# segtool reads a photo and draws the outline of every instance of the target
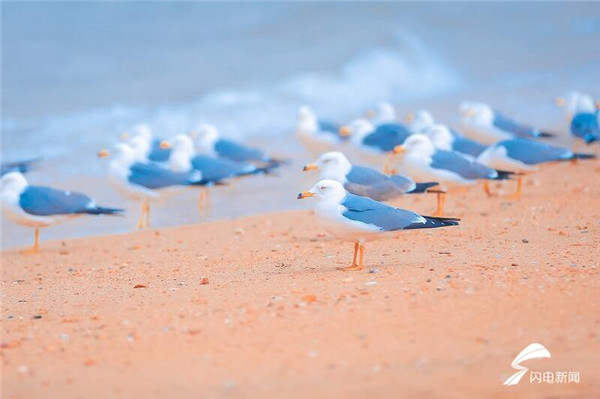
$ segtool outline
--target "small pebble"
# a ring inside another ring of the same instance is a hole
[[[526,244],[529,243],[529,240],[525,238],[524,239],[523,237],[522,242]]]
[[[374,274],[374,273],[378,273],[378,269],[374,268],[371,268],[369,271],[369,273]]]

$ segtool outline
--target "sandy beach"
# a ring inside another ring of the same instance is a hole
[[[526,179],[524,196],[518,204],[499,197],[486,198],[478,186],[447,201],[447,214],[463,218],[460,227],[428,231],[413,231],[367,245],[365,271],[344,273],[335,269],[350,264],[352,245],[326,236],[309,210],[268,214],[226,221],[100,237],[44,242],[39,256],[23,256],[16,250],[2,252],[2,396],[7,399],[28,398],[301,397],[409,397],[418,398],[474,397],[579,398],[599,396],[600,314],[600,278],[598,268],[598,249],[600,245],[600,162],[551,164]],[[580,383],[530,383],[527,376],[518,386],[506,387],[501,383],[516,371],[509,366],[516,355],[531,342],[543,343],[553,358],[527,361],[528,369],[542,371],[579,371]],[[418,196],[399,200],[396,205],[426,213],[433,211],[434,197]]]

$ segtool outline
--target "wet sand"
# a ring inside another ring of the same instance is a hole
[[[361,272],[337,272],[336,267],[349,265],[353,246],[325,235],[309,210],[267,214],[234,220],[92,238],[43,242],[39,256],[22,256],[15,250],[2,252],[2,393],[4,398],[85,398],[354,397],[415,398],[488,397],[499,398],[600,397],[600,279],[598,268],[600,241],[600,162],[552,164],[526,179],[524,197],[516,204],[499,196],[487,199],[478,186],[447,201],[447,214],[464,218],[460,227],[406,233],[367,245],[366,269]],[[579,371],[580,384],[531,384],[527,375],[518,386],[506,387],[501,383],[516,371],[509,365],[517,354],[532,342],[540,342],[552,353],[552,359],[530,360],[524,365],[538,371]],[[420,196],[401,199],[396,205],[431,214],[436,198]]]

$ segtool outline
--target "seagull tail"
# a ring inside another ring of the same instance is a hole
[[[497,174],[498,175],[491,180],[503,180],[512,179],[512,177],[516,174],[513,172],[501,170],[496,170]]]
[[[267,167],[271,170],[281,166],[291,164],[291,162],[289,159],[277,158],[271,158],[267,160],[266,159]]]
[[[97,207],[87,210],[86,211],[87,214],[96,215],[121,215],[124,211],[124,209],[114,208],[105,207],[101,207],[97,206]]]
[[[600,139],[600,136],[599,136],[595,134],[587,134],[584,136],[584,140],[586,144],[590,144]]]
[[[416,194],[420,193],[431,192],[432,191],[427,189],[440,185],[436,182],[427,182],[425,183],[416,183],[416,187],[412,190],[405,193],[408,194]]]
[[[404,229],[414,229],[435,228],[453,226],[458,226],[461,219],[457,218],[436,217],[430,216],[422,216],[427,221],[424,223],[414,223]]]
[[[544,138],[549,138],[556,137],[557,135],[553,133],[541,131],[539,131],[537,137]]]
[[[588,160],[591,159],[597,159],[597,156],[594,154],[578,153],[574,153],[570,159]]]

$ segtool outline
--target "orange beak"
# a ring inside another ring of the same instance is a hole
[[[119,140],[121,141],[125,141],[129,139],[130,137],[129,133],[128,132],[124,132],[119,136]]]
[[[410,124],[414,119],[414,114],[410,113],[408,114],[407,114],[405,118],[406,118],[406,122]]]
[[[365,113],[365,117],[369,119],[373,118],[375,116],[375,112],[371,109],[368,109]]]
[[[557,97],[555,100],[555,105],[558,107],[562,107],[566,106],[566,102],[565,98],[561,97]]]
[[[342,126],[341,128],[340,126],[339,132],[338,132],[340,136],[345,137],[349,136],[351,133],[351,129],[347,126]]]
[[[398,145],[394,147],[393,152],[395,154],[401,154],[406,152],[406,150],[404,146],[402,145]]]
[[[159,145],[160,148],[163,149],[167,149],[171,148],[171,146],[169,142],[167,141],[161,141]]]
[[[318,169],[318,166],[315,164],[307,164],[307,165],[303,167],[303,171],[309,171],[313,170]]]
[[[299,193],[297,197],[297,199],[303,199],[307,198],[312,197],[315,195],[309,191],[302,191],[304,192]]]
[[[105,149],[101,149],[97,154],[98,158],[104,158],[109,156],[109,152]]]
[[[600,110],[600,100],[596,102],[596,108]]]

